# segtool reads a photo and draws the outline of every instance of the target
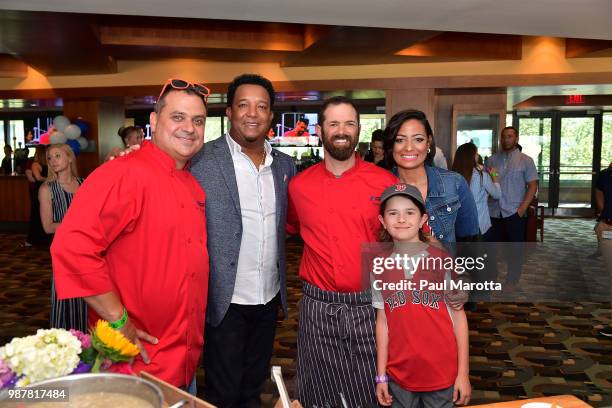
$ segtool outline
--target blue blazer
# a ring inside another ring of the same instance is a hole
[[[242,233],[242,221],[239,196],[235,171],[229,147],[224,135],[217,139],[206,143],[200,152],[191,160],[191,171],[195,178],[199,181],[206,193],[206,213],[208,248],[210,264],[209,286],[206,323],[217,327],[223,319],[230,305],[234,290]],[[287,188],[289,181],[296,173],[295,164],[290,156],[273,149],[272,154],[273,159],[271,167],[274,181],[276,200],[276,215],[278,258],[277,262],[280,284],[280,293],[283,312],[287,316],[287,289],[285,244],[287,207]]]

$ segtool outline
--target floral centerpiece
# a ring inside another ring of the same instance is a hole
[[[35,335],[18,338],[14,338],[0,349],[0,388],[23,387],[35,382],[71,374],[103,371],[133,374],[130,363],[132,358],[139,354],[138,348],[125,337],[122,333],[111,328],[105,320],[99,320],[94,328],[88,334],[75,330],[53,329],[39,329]]]

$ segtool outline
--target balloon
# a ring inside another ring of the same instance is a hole
[[[89,125],[85,121],[80,118],[77,118],[73,123],[80,128],[81,132],[81,135],[85,135],[88,133],[89,129]]]
[[[66,143],[67,139],[66,135],[63,132],[59,131],[55,131],[54,133],[50,135],[50,140],[51,144],[55,144]]]
[[[70,120],[66,117],[62,115],[59,115],[54,118],[53,122],[55,129],[59,131],[63,131],[70,123]]]
[[[68,140],[76,140],[81,134],[81,130],[78,126],[74,124],[70,124],[63,131],[66,136]]]
[[[66,143],[69,145],[74,152],[75,156],[78,156],[80,152],[81,149],[80,144],[78,140],[70,139],[68,139]]]
[[[39,138],[39,144],[43,145],[47,145],[50,144],[50,139],[49,132],[47,132],[42,134],[41,134]]]
[[[88,146],[89,142],[87,139],[82,136],[80,136],[77,140],[80,146],[80,150],[86,150]]]

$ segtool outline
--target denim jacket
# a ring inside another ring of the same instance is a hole
[[[446,246],[450,243],[455,242],[457,237],[471,237],[479,234],[478,216],[474,199],[466,180],[458,173],[440,168],[425,165],[428,179],[428,189],[426,201],[426,208],[429,216],[428,223],[432,230],[433,235]],[[392,172],[397,176],[397,168],[393,167]]]

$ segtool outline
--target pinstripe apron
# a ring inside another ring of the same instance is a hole
[[[304,295],[300,308],[298,338],[297,383],[298,399],[305,408],[343,407],[340,392],[344,395],[348,407],[352,408],[377,406],[376,402],[374,378],[376,374],[375,313],[372,306],[370,292],[342,293],[326,291],[304,281]]]

